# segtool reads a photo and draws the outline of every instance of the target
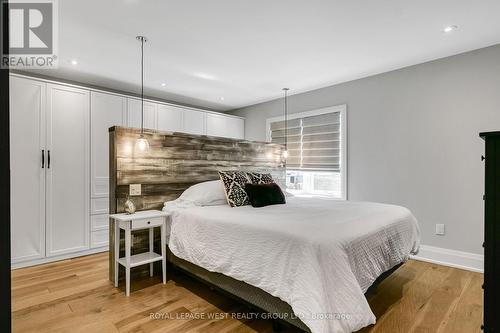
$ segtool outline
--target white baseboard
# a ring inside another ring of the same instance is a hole
[[[58,261],[63,260],[94,254],[101,252],[109,251],[109,246],[105,246],[101,247],[87,250],[74,253],[70,253],[57,256],[31,260],[11,264],[11,270],[27,267]]]
[[[418,254],[410,257],[413,259],[432,263],[456,268],[483,273],[484,271],[484,256],[482,255],[442,248],[425,245],[421,245]]]

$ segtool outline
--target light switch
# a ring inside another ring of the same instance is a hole
[[[129,187],[129,195],[132,196],[137,196],[141,195],[141,184],[130,184]]]
[[[445,225],[443,224],[436,224],[436,235],[445,235]]]

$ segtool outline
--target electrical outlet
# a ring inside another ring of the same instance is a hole
[[[436,235],[445,235],[445,225],[443,224],[436,224],[436,232],[435,230]]]
[[[132,196],[137,196],[141,195],[141,184],[130,184],[129,187],[129,195]]]

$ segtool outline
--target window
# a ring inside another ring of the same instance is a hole
[[[346,199],[346,136],[346,105],[342,105],[288,115],[288,156],[286,166],[287,191],[297,195],[314,196],[324,196],[342,199]],[[268,142],[285,144],[285,124],[283,116],[267,119],[267,128]]]

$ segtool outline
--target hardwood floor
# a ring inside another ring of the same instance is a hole
[[[251,313],[247,308],[183,274],[177,274],[165,285],[159,283],[159,278],[149,278],[133,283],[131,297],[125,297],[122,286],[117,290],[108,280],[108,268],[107,253],[95,255],[12,271],[13,319],[14,332],[201,332],[272,332],[272,322],[267,320],[249,319],[236,320],[230,314]],[[482,274],[411,260],[400,268],[367,295],[371,307],[377,317],[377,324],[359,331],[361,333],[404,333],[413,332],[468,333],[481,332],[482,316]],[[150,313],[178,318],[150,319]],[[288,327],[285,332],[290,333],[298,331]]]

